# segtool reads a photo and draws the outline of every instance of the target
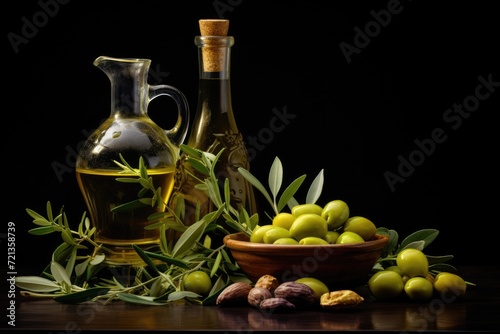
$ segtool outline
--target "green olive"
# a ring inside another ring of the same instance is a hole
[[[300,245],[316,245],[329,244],[327,240],[317,237],[307,237],[300,239],[299,242]]]
[[[309,286],[314,292],[319,299],[323,294],[328,293],[329,293],[329,289],[325,283],[318,279],[313,277],[303,277],[298,279],[297,278],[296,282],[305,284]]]
[[[308,203],[310,204],[300,204],[293,207],[292,206],[291,212],[293,216],[297,217],[303,214],[311,214],[321,215],[323,208],[320,206],[316,204]]]
[[[323,208],[321,215],[327,222],[329,230],[334,230],[338,228],[344,224],[349,217],[350,212],[347,203],[341,200],[334,200],[327,203]]]
[[[371,240],[375,236],[377,228],[373,222],[366,218],[361,216],[355,216],[348,218],[343,227],[343,231],[349,231],[354,232],[361,236],[365,241]]]
[[[265,233],[269,230],[275,227],[276,226],[270,225],[264,225],[260,226],[257,226],[254,228],[250,237],[250,242],[259,243],[264,243],[264,242],[263,238]]]
[[[326,241],[331,244],[335,244],[340,234],[340,232],[336,231],[327,231],[325,238]]]
[[[392,300],[400,296],[404,290],[404,286],[402,278],[397,272],[390,270],[383,270],[377,272],[371,276],[368,282],[368,286],[370,291],[374,297],[380,300],[386,300],[384,301]]]
[[[463,278],[456,274],[451,273],[447,272],[439,272],[434,279],[434,288],[436,292],[444,297],[449,298],[453,296],[455,297],[459,297],[463,296],[466,292],[467,285]]]
[[[291,237],[289,230],[285,228],[273,225],[273,227],[264,232],[263,238],[263,242],[267,244],[272,244],[277,240],[281,238],[287,238]]]
[[[325,220],[320,216],[316,214],[312,213],[306,213],[297,217],[292,224],[289,230],[292,237],[298,240],[307,237],[316,237],[324,239],[326,235],[327,229],[327,224]]]
[[[408,276],[410,278],[417,276],[423,277],[427,277],[428,273],[429,273],[428,268],[429,267],[428,260],[425,254],[421,251],[417,249],[413,248],[407,248],[400,251],[397,255],[396,262],[398,267],[400,268],[404,275]]]
[[[209,275],[204,271],[198,270],[190,273],[185,276],[184,281],[184,290],[193,292],[203,296],[207,296],[211,290],[213,285]]]
[[[295,216],[290,213],[286,212],[280,212],[274,217],[272,221],[272,225],[282,227],[288,229],[292,226],[291,225],[295,219]]]
[[[348,231],[344,232],[342,232],[338,237],[336,241],[336,244],[349,244],[360,243],[364,242],[364,240],[361,236],[356,233]]]
[[[389,270],[394,271],[401,275],[402,278],[404,275],[400,268],[396,265],[392,265],[394,266],[390,266],[386,268],[385,269],[385,270]]]
[[[300,243],[295,239],[290,237],[286,237],[284,238],[280,238],[273,242],[275,243],[272,244],[279,245],[297,245]]]
[[[431,299],[434,292],[434,288],[432,283],[425,277],[416,276],[411,278],[406,282],[404,286],[404,290],[406,294],[411,300],[419,302],[427,301]]]

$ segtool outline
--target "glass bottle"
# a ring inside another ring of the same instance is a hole
[[[201,36],[196,36],[194,40],[195,44],[198,48],[199,78],[198,101],[197,108],[190,134],[187,141],[188,146],[215,154],[219,153],[221,149],[225,149],[216,165],[216,174],[221,183],[227,178],[230,182],[232,206],[237,209],[244,207],[250,215],[257,213],[257,204],[252,185],[242,177],[238,170],[240,166],[250,171],[248,154],[241,134],[238,129],[233,111],[231,94],[230,73],[230,52],[234,42],[234,37],[227,36],[228,20],[200,20]],[[177,167],[176,180],[170,206],[174,209],[177,194],[183,194],[185,201],[185,225],[192,225],[196,220],[195,212],[198,202],[201,209],[200,218],[207,213],[214,210],[211,202],[205,192],[195,188],[197,181],[187,173],[185,169],[203,179],[203,177],[186,163],[186,157],[182,155]]]
[[[179,146],[186,137],[189,120],[189,110],[186,98],[178,89],[167,85],[149,85],[147,81],[150,64],[150,59],[116,58],[101,56],[94,61],[94,65],[106,74],[111,84],[111,112],[108,118],[88,137],[79,150],[76,165],[76,175],[78,183],[88,209],[92,224],[96,228],[95,241],[103,245],[102,249],[108,264],[132,265],[144,263],[132,247],[133,243],[145,249],[155,248],[159,244],[160,235],[159,229],[145,229],[152,222],[147,219],[152,213],[165,211],[173,187],[176,161],[179,157]],[[148,103],[158,96],[168,96],[177,103],[177,122],[172,129],[164,130],[148,116]],[[137,175],[130,173],[123,173],[123,169],[114,162],[122,163],[121,155],[131,167],[138,169],[141,157],[156,190],[161,187],[161,191],[156,193],[151,192],[141,193],[142,185],[138,183],[119,182],[115,179],[125,177],[137,179]],[[140,197],[154,197],[159,198],[158,205],[145,204],[128,211],[112,210],[120,205],[135,201]]]

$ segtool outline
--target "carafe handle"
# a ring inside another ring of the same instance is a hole
[[[187,134],[189,122],[189,106],[186,97],[181,91],[174,87],[169,85],[148,85],[148,103],[156,97],[165,95],[171,97],[176,102],[178,114],[177,120],[174,126],[170,129],[164,131],[167,137],[173,145],[179,146],[182,144]]]

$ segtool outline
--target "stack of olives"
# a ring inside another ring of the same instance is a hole
[[[341,244],[359,243],[370,240],[376,235],[376,227],[374,223],[365,217],[359,216],[354,216],[350,217],[350,211],[347,203],[338,199],[329,202],[323,207],[317,204],[300,204],[291,208],[291,213],[287,212],[280,212],[272,219],[272,224],[268,225],[257,226],[252,232],[250,238],[250,242],[271,244],[302,245]]]
[[[377,272],[371,276],[368,282],[369,289],[375,298],[386,301],[396,299],[406,295],[411,300],[419,302],[429,301],[436,294],[449,299],[464,296],[466,289],[466,282],[459,276],[453,273],[447,272],[441,272],[434,276],[429,273],[429,266],[428,259],[422,251],[414,248],[406,248],[397,253],[396,264],[385,269]]]

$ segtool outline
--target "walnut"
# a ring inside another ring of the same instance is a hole
[[[323,294],[320,298],[320,304],[323,308],[328,309],[338,309],[351,308],[356,306],[365,299],[359,295],[355,292],[351,290],[339,290],[337,291],[333,291]]]
[[[255,285],[255,287],[262,287],[267,289],[272,293],[274,293],[274,291],[279,285],[279,281],[274,276],[270,275],[262,275],[257,281]]]

